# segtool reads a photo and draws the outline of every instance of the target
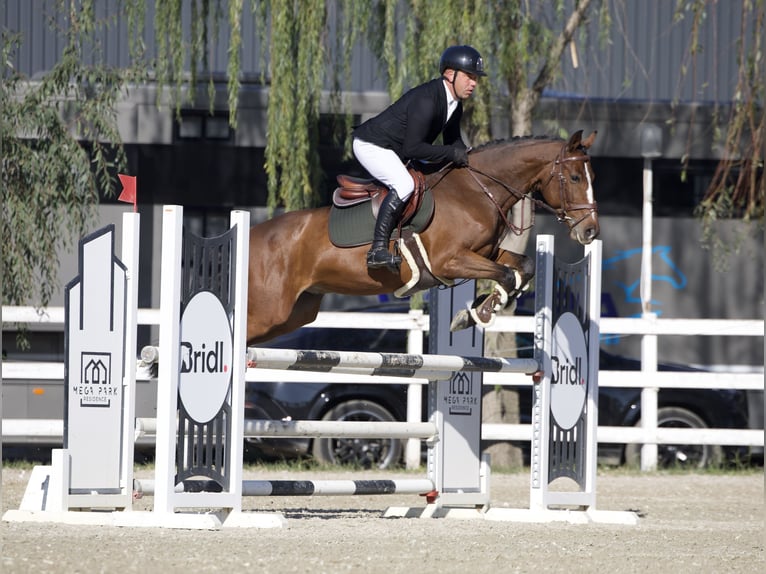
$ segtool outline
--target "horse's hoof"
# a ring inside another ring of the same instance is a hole
[[[453,318],[450,325],[450,332],[454,332],[458,331],[474,326],[475,322],[468,310],[464,309],[457,312]]]
[[[502,287],[496,284],[495,289],[490,297],[490,303],[487,305],[491,305],[493,313],[501,310],[507,306],[509,299],[509,295],[507,291]]]
[[[495,316],[495,312],[485,306],[471,308],[469,312],[474,324],[484,328],[488,327],[494,322]]]

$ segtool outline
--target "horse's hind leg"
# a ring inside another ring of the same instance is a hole
[[[286,332],[292,331],[314,321],[318,314],[323,296],[323,294],[319,294],[303,292],[299,296],[287,321],[283,324]]]

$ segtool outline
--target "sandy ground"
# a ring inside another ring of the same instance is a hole
[[[371,573],[598,572],[606,573],[659,572],[687,573],[764,572],[764,475],[756,471],[720,474],[636,474],[609,470],[597,477],[599,510],[633,510],[641,516],[637,526],[562,523],[540,524],[453,519],[383,518],[382,513],[388,506],[421,506],[423,500],[414,495],[332,497],[245,498],[244,507],[250,510],[281,512],[287,519],[287,528],[275,529],[178,530],[1,522],[2,573],[92,572],[221,572],[310,573],[359,572]],[[528,473],[492,474],[491,495],[494,507],[528,508]],[[399,477],[404,475],[389,472],[357,474],[277,471],[259,469],[246,471],[246,478],[301,479]],[[18,508],[31,469],[4,467],[2,479],[2,511]],[[138,508],[151,508],[152,498],[147,496],[137,503]],[[421,473],[405,476],[421,478]]]

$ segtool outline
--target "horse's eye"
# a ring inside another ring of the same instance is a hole
[[[572,174],[570,177],[571,181],[574,183],[578,183],[581,181],[581,177],[577,174]]]

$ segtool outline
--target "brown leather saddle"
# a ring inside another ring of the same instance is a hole
[[[389,191],[387,187],[377,180],[369,178],[360,178],[342,174],[335,177],[339,186],[333,193],[333,204],[339,207],[347,207],[367,201],[371,201],[373,216],[377,218],[379,207],[383,199]],[[407,168],[413,178],[415,185],[414,191],[407,203],[399,222],[400,226],[408,223],[420,208],[426,188],[424,174],[413,168]]]

